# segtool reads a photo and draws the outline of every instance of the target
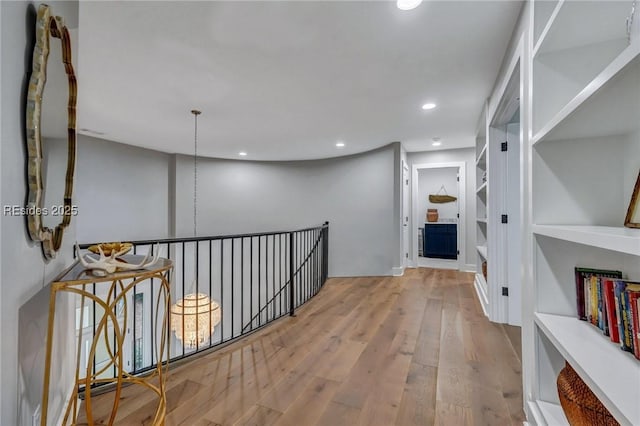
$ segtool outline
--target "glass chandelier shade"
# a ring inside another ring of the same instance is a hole
[[[177,338],[182,341],[183,345],[187,347],[192,348],[208,343],[215,330],[215,326],[219,324],[221,320],[221,311],[220,306],[215,300],[211,300],[206,294],[202,293],[195,294],[191,293],[186,296],[171,307],[171,328],[174,332]]]

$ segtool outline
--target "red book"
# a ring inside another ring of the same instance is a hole
[[[628,292],[630,311],[630,315],[632,334],[633,351],[634,355],[637,359],[640,359],[640,338],[639,340],[640,327],[637,306],[638,308],[638,299],[640,296],[640,291],[630,291]]]
[[[603,278],[603,285],[605,297],[605,307],[607,312],[607,316],[609,320],[609,328],[610,338],[612,342],[616,343],[620,343],[619,329],[617,325],[618,321],[615,302],[614,293],[614,283],[612,279]]]

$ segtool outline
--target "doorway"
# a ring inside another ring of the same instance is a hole
[[[465,163],[460,161],[455,163],[419,164],[413,165],[412,174],[412,234],[414,234],[412,252],[413,265],[417,267],[424,267],[460,270],[464,262],[465,228]],[[430,201],[430,195],[448,195],[456,199],[446,202],[434,202]],[[437,220],[432,214],[427,218],[428,210],[437,210]]]
[[[488,208],[492,215],[488,219],[488,234],[489,257],[496,260],[488,263],[489,317],[492,321],[521,326],[522,262],[522,220],[521,201],[523,197],[521,190],[522,176],[521,161],[523,133],[521,108],[522,90],[522,78],[519,57],[515,62],[511,73],[488,127],[488,143],[491,193]]]

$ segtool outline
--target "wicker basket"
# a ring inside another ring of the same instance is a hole
[[[567,362],[559,374],[557,380],[557,385],[560,402],[566,416],[571,426],[610,426],[619,425],[607,409],[593,393],[570,365]]]

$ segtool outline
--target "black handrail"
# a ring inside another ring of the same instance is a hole
[[[230,239],[235,239],[267,236],[309,231],[324,227],[328,227],[329,222],[326,222],[322,225],[289,231],[276,231],[259,233],[237,234],[233,234],[214,236],[188,237],[152,239],[142,240],[126,241],[135,246],[151,245],[159,243],[161,244],[172,243],[214,241]],[[89,247],[99,243],[83,243],[78,245],[80,249],[86,249]]]

